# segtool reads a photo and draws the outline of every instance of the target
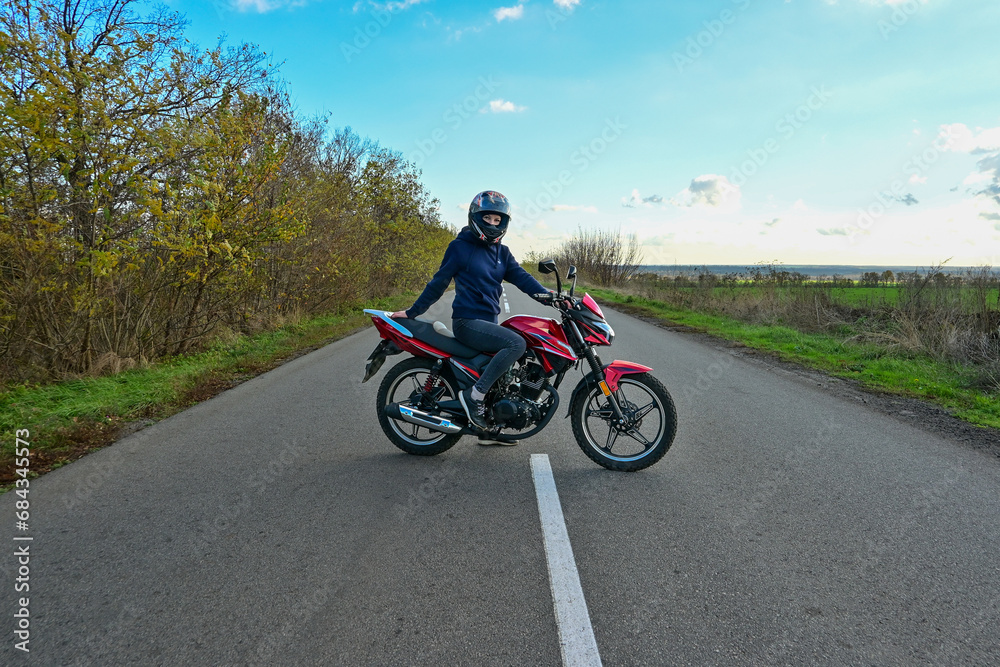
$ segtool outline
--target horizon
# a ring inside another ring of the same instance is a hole
[[[682,274],[693,273],[704,269],[713,274],[731,273],[735,270],[750,270],[756,268],[767,268],[804,274],[812,278],[840,276],[846,278],[854,278],[870,272],[881,273],[891,271],[895,276],[915,273],[924,274],[937,271],[945,275],[954,275],[988,269],[994,273],[998,270],[992,266],[942,266],[896,265],[877,264],[873,265],[831,264],[795,264],[773,263],[737,264],[641,264],[637,266],[640,271],[664,274]]]

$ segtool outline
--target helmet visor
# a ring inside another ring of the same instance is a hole
[[[505,218],[509,218],[510,214],[510,206],[509,202],[505,196],[495,191],[486,191],[477,195],[470,207],[470,213],[485,213],[490,212],[499,214]]]

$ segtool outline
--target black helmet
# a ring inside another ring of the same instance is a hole
[[[469,207],[468,220],[470,228],[479,236],[480,240],[488,244],[496,244],[500,242],[507,230],[510,219],[510,204],[505,196],[495,191],[485,191],[476,195]],[[493,213],[501,215],[501,222],[495,226],[484,223],[482,217],[486,213]]]

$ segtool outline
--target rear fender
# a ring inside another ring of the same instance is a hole
[[[368,358],[364,377],[362,383],[367,382],[370,378],[376,374],[383,364],[387,356],[399,354],[403,351],[392,340],[383,339]]]
[[[602,372],[611,392],[617,391],[621,377],[628,374],[637,374],[647,372],[654,369],[643,365],[626,361],[616,360],[602,367]],[[591,387],[597,387],[602,379],[598,374],[591,372],[583,377],[575,388],[569,402],[569,409],[566,414],[568,418],[579,393],[587,391]]]

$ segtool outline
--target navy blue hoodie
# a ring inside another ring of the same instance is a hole
[[[500,310],[501,282],[508,281],[528,295],[545,294],[549,291],[518,264],[507,247],[502,244],[485,245],[469,227],[465,227],[448,246],[439,269],[413,305],[406,311],[407,317],[413,318],[422,314],[441,297],[454,277],[455,283],[455,295],[452,314],[454,319],[473,319],[497,322]]]

